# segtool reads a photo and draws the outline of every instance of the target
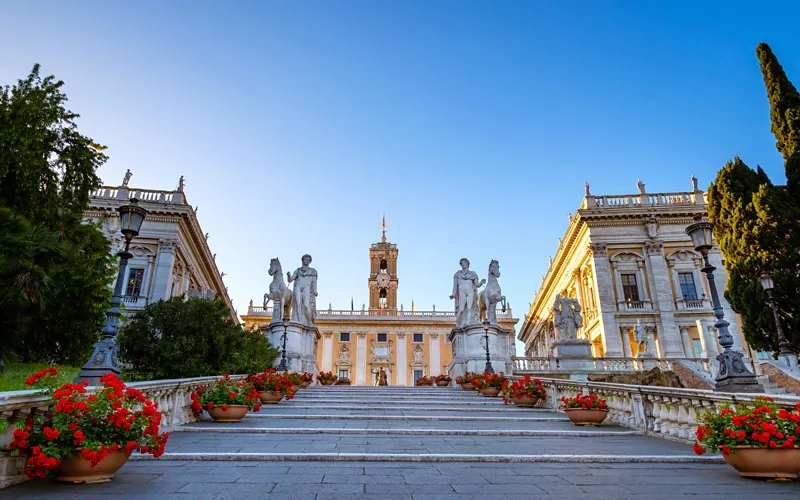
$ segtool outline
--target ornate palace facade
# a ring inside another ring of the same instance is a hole
[[[115,187],[105,186],[97,189],[90,195],[90,207],[84,215],[88,220],[102,221],[102,229],[111,243],[111,250],[114,255],[123,247],[124,239],[120,231],[120,222],[117,208],[128,203],[130,198],[139,198],[139,205],[149,211],[140,234],[131,241],[130,250],[134,257],[128,263],[126,281],[123,288],[125,311],[129,313],[139,311],[151,302],[166,299],[184,294],[203,296],[217,295],[230,309],[232,321],[240,323],[215,261],[215,256],[209,249],[207,237],[202,231],[195,211],[187,202],[181,181],[178,188],[173,191],[148,190],[127,187],[127,176],[122,186]]]
[[[397,268],[398,254],[397,245],[386,241],[385,232],[380,242],[371,245],[369,252],[369,307],[363,306],[361,310],[317,310],[315,325],[322,336],[316,350],[317,365],[324,371],[332,371],[341,377],[347,377],[356,385],[374,385],[376,373],[382,368],[387,372],[389,385],[413,386],[416,378],[446,373],[453,360],[452,344],[446,339],[455,325],[455,313],[450,311],[407,311],[397,307],[397,291],[399,283]],[[260,327],[271,322],[273,309],[253,305],[251,300],[247,315],[242,316],[246,328]],[[501,326],[513,329],[518,320],[512,318],[510,306],[505,313],[498,312],[498,322]],[[510,352],[514,352],[513,339],[510,343]],[[449,290],[446,282],[442,288]]]
[[[701,272],[702,258],[693,248],[685,230],[696,215],[707,216],[706,194],[697,188],[697,180],[692,178],[693,191],[676,193],[647,193],[643,183],[638,183],[639,192],[635,194],[595,196],[590,193],[588,183],[582,205],[570,219],[569,225],[522,325],[518,338],[525,343],[525,355],[531,357],[548,357],[554,340],[553,323],[553,304],[556,293],[579,299],[584,321],[580,336],[590,340],[594,357],[636,357],[638,344],[634,337],[634,325],[643,325],[654,354],[661,358],[712,358],[719,352],[707,283]],[[733,312],[724,297],[720,297],[737,349],[747,348]],[[715,247],[709,255],[720,291],[728,278],[719,251]]]

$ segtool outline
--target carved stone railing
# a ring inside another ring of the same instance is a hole
[[[448,321],[455,322],[455,313],[451,311],[386,311],[352,310],[318,309],[316,314],[317,318],[361,318],[365,317],[394,319],[399,318],[420,318],[431,319],[439,321]],[[266,307],[253,305],[255,306],[248,306],[248,315],[259,316],[266,316],[271,317],[274,309],[270,306]],[[506,313],[499,309],[497,311],[497,318],[512,318],[511,308],[507,308]]]
[[[598,374],[625,374],[649,371],[656,367],[664,371],[673,369],[673,365],[679,361],[694,363],[698,369],[710,373],[709,360],[705,358],[642,358],[620,357],[610,357],[606,358],[590,358],[585,360],[592,368],[582,371],[587,374],[593,373]],[[560,359],[555,357],[511,357],[515,375],[545,373],[553,374],[558,373],[572,374],[577,372],[574,368],[574,359],[570,359],[570,366],[562,368]]]
[[[706,194],[702,192],[675,192],[673,193],[647,193],[616,195],[589,195],[585,197],[585,201],[582,208],[597,209],[636,208],[640,208],[644,206],[666,206],[706,204]]]
[[[8,426],[0,436],[0,488],[25,480],[18,467],[22,465],[18,457],[10,456],[8,452],[16,424],[30,415],[43,414],[48,410],[48,398],[39,394],[36,390],[0,392],[0,422],[8,422]],[[162,414],[161,431],[168,432],[179,426],[196,420],[191,410],[191,393],[199,386],[212,383],[220,377],[201,377],[184,379],[160,380],[130,383],[126,385],[140,390],[146,398],[158,403],[158,407]],[[243,378],[244,375],[230,376],[234,380]],[[89,391],[95,389],[90,386]]]
[[[113,187],[107,186],[103,186],[92,191],[90,194],[90,199],[126,200],[136,197],[140,202],[153,203],[171,204],[175,205],[186,204],[184,193],[181,191],[170,191],[130,188],[126,186]]]
[[[606,422],[644,431],[651,435],[689,442],[693,442],[696,426],[706,411],[716,411],[723,405],[730,405],[734,407],[753,404],[758,394],[726,393],[705,390],[590,382],[571,381],[554,379],[540,379],[547,390],[546,406],[557,410],[562,396],[573,397],[579,393],[594,394],[607,401],[609,412]],[[800,401],[800,397],[780,395],[769,395],[780,406],[793,409]]]

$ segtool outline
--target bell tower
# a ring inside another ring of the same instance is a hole
[[[380,242],[371,244],[369,252],[370,262],[370,272],[368,280],[369,292],[369,313],[378,315],[397,312],[397,290],[398,286],[397,267],[398,248],[396,244],[389,243],[386,238],[385,216],[382,224],[382,236]]]

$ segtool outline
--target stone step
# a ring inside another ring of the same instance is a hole
[[[362,400],[377,400],[386,399],[404,401],[467,401],[502,400],[501,396],[493,397],[484,397],[477,394],[473,395],[461,395],[459,394],[449,395],[383,395],[365,394],[361,395],[339,394],[306,394],[299,392],[294,395],[294,399],[307,400],[326,400],[328,399],[357,401]]]
[[[391,399],[391,400],[371,398],[360,398],[356,399],[344,398],[310,398],[296,397],[291,400],[283,402],[291,404],[347,404],[356,406],[361,405],[407,405],[409,404],[439,406],[443,405],[482,406],[507,406],[501,398],[467,399],[460,400],[442,399]]]
[[[646,435],[641,431],[624,430],[614,427],[603,427],[590,430],[529,430],[465,429],[397,429],[363,428],[339,428],[317,427],[302,428],[280,427],[247,427],[237,426],[225,427],[217,425],[207,426],[192,426],[180,427],[172,432],[238,434],[275,434],[298,435],[369,435],[373,436],[398,435],[426,436],[430,435],[453,436],[555,436],[570,437],[623,436]]]
[[[527,455],[509,454],[493,454],[489,455],[475,454],[385,454],[363,453],[231,453],[197,452],[193,453],[179,452],[167,452],[162,455],[161,460],[185,461],[224,461],[228,462],[267,461],[378,462],[481,462],[504,463],[538,463],[542,462],[565,463],[610,463],[693,464],[710,464],[725,463],[722,456],[700,456],[688,454],[678,455],[612,455],[570,454],[566,455],[556,454],[531,454]],[[130,461],[142,461],[157,460],[150,455],[134,454],[130,456]]]
[[[260,413],[248,413],[244,419],[256,418],[315,420],[315,419],[326,420],[396,420],[419,421],[448,421],[452,422],[463,421],[508,422],[512,422],[516,421],[523,422],[559,422],[570,421],[565,417],[553,416],[531,417],[503,416],[459,416],[437,415],[354,415],[328,414],[267,414],[259,412]]]
[[[289,404],[280,404],[278,405],[270,406],[270,410],[314,409],[323,410],[371,411],[438,411],[461,412],[477,412],[514,413],[528,411],[541,411],[552,412],[552,410],[535,408],[527,409],[504,407],[456,407],[434,406],[427,407],[423,405],[409,406],[361,406],[329,405],[325,404],[315,405]]]

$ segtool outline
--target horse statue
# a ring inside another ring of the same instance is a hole
[[[479,321],[487,320],[492,324],[497,324],[496,311],[496,304],[501,302],[502,312],[506,312],[506,297],[501,294],[501,290],[497,280],[500,275],[499,268],[499,262],[496,260],[492,260],[489,265],[488,280],[485,289],[479,293]]]
[[[278,258],[272,258],[270,262],[268,273],[273,279],[269,286],[269,293],[264,294],[264,309],[266,310],[269,301],[273,300],[273,309],[272,322],[281,321],[285,318],[290,320],[293,301],[293,296],[292,292],[284,280],[281,264]]]

